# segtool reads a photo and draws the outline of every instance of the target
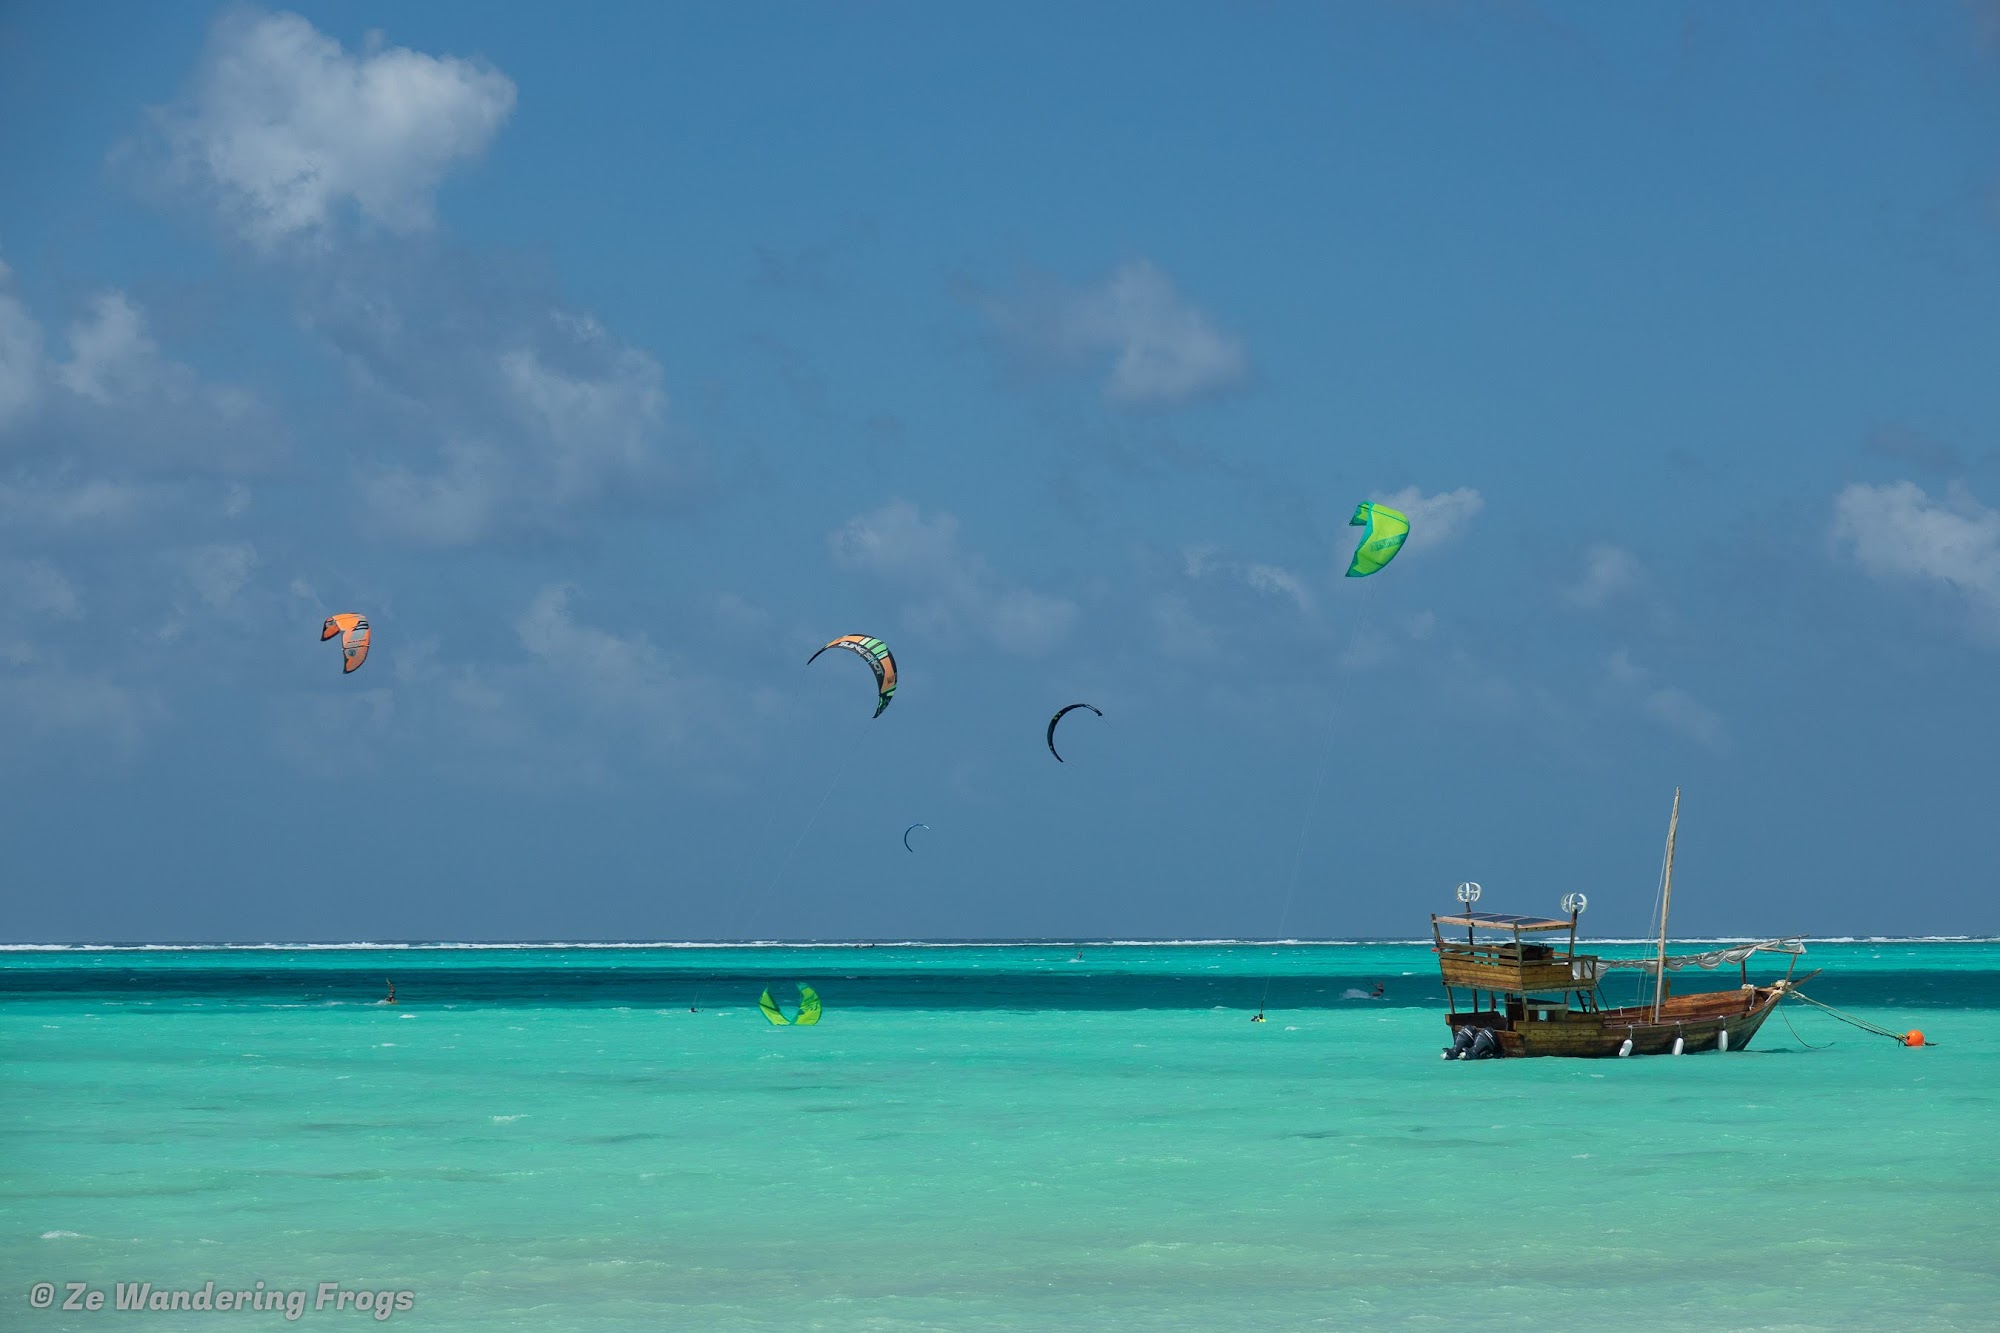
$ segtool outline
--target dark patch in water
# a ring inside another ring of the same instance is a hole
[[[827,967],[787,969],[787,981],[808,983],[821,993],[832,1016],[844,1010],[1011,1011],[1256,1010],[1262,996],[1281,1008],[1320,1009],[1352,1008],[1346,989],[1368,990],[1392,964],[1376,963],[1367,974],[1346,973],[1340,958],[1329,956],[1325,972],[1208,975],[1209,950],[1188,950],[1187,961],[1196,971],[1096,972],[1077,970],[982,968],[972,972],[894,966],[863,974],[839,973]],[[218,1005],[245,1006],[341,998],[352,1002],[319,1010],[333,1021],[372,1024],[399,1014],[373,1005],[381,994],[382,964],[313,963],[309,979],[288,963],[245,964],[239,956],[217,954],[214,960],[145,967],[97,957],[74,964],[0,967],[0,1000],[43,999],[76,1003],[159,1002],[159,1012]],[[772,962],[760,957],[735,965],[719,962],[670,967],[601,965],[595,959],[564,966],[423,966],[406,985],[401,1015],[439,1008],[578,1006],[685,1009],[691,992],[754,996],[769,980]],[[1810,983],[1812,995],[1838,1007],[2000,1009],[2000,970],[1840,970],[1842,955],[1837,945],[1815,954],[1830,970]],[[1407,947],[1406,963],[1434,975],[1404,983],[1412,990],[1382,1007],[1432,1008],[1435,962],[1427,945]]]
[[[1285,1137],[1314,1140],[1329,1139],[1343,1136],[1341,1131],[1333,1130],[1320,1130],[1318,1131],[1304,1131],[1291,1134]]]
[[[282,1174],[305,1178],[331,1180],[376,1180],[390,1178],[390,1172],[371,1169],[363,1170],[328,1172],[300,1171],[288,1172]]]
[[[656,1132],[633,1132],[621,1134],[587,1137],[573,1141],[579,1144],[608,1146],[653,1139],[662,1139],[670,1136]]]
[[[392,1125],[375,1123],[347,1122],[305,1122],[298,1127],[302,1130],[324,1132],[369,1132],[400,1127]]]

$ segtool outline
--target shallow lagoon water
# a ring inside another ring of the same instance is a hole
[[[1811,993],[1888,1027],[1922,1027],[1940,1046],[1910,1051],[1797,1006],[1772,1019],[1748,1051],[1651,1060],[1447,1062],[1433,958],[1427,945],[1080,945],[921,947],[61,950],[0,954],[0,1286],[9,1328],[228,1327],[288,1322],[275,1312],[152,1315],[29,1310],[34,1281],[312,1289],[320,1282],[417,1293],[394,1326],[428,1329],[1221,1329],[1546,1327],[1553,1312],[1633,1329],[2000,1328],[2000,1059],[2000,943],[1813,943]],[[800,980],[820,990],[828,1011],[817,1029],[769,1028],[754,1006],[765,984],[790,1009]],[[306,1310],[299,1323],[361,1327],[368,1313]],[[393,975],[401,1004],[374,1004]]]

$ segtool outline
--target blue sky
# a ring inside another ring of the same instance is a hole
[[[1672,789],[1685,788],[1674,923],[1684,933],[2000,933],[1991,844],[2000,613],[2000,12],[1987,5],[1171,5],[745,8],[330,4],[293,9],[11,6],[0,20],[0,777],[12,940],[1411,935],[1470,877],[1498,910],[1545,911],[1582,889],[1599,934],[1645,929]],[[1412,513],[1410,546],[1380,577],[1345,581],[1355,502],[1373,497]],[[903,686],[880,720],[862,663],[812,649],[850,631],[890,641]],[[346,609],[372,620],[373,656],[348,678],[317,627]],[[1068,718],[1062,766],[1041,745],[1047,716],[1078,698],[1105,710]]]

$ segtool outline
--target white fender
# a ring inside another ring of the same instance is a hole
[[[1718,1038],[1718,1050],[1722,1052],[1727,1052],[1729,1048],[1729,1031],[1725,1028],[1720,1031]]]
[[[1628,1057],[1632,1054],[1634,1044],[1632,1038],[1628,1036],[1621,1045],[1618,1051],[1619,1058]]]
[[[1683,1053],[1684,1049],[1684,1038],[1677,1034],[1672,1046],[1672,1054],[1679,1055]]]

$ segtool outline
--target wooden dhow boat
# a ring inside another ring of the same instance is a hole
[[[1666,954],[1666,926],[1680,791],[1676,790],[1663,869],[1659,947],[1654,958],[1610,959],[1576,952],[1577,924],[1588,902],[1580,892],[1562,900],[1566,919],[1514,916],[1471,910],[1481,891],[1473,882],[1458,886],[1461,913],[1431,915],[1436,951],[1447,995],[1453,1044],[1443,1052],[1447,1059],[1529,1056],[1609,1057],[1744,1049],[1786,994],[1817,972],[1794,976],[1805,937],[1737,944],[1702,954],[1671,956]],[[1737,989],[1671,995],[1667,974],[1691,968],[1711,969],[1738,964],[1742,981]],[[1651,972],[1655,979],[1651,1002],[1607,1008],[1600,988],[1606,974],[1620,970]],[[1748,960],[1761,953],[1790,955],[1784,978],[1764,984],[1750,982]],[[1536,942],[1535,937],[1567,930],[1567,947]]]

